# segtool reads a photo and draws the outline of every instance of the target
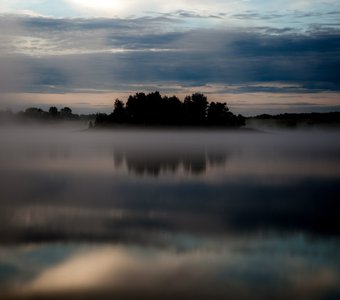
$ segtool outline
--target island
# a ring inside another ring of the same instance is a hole
[[[146,126],[163,126],[196,127],[230,127],[237,128],[245,125],[245,118],[241,115],[236,115],[229,111],[226,103],[216,102],[208,102],[206,95],[199,93],[195,93],[190,96],[186,96],[183,102],[175,96],[170,97],[161,95],[158,91],[147,94],[143,93],[137,93],[128,97],[126,104],[117,98],[114,104],[114,108],[112,114],[98,114],[95,121],[95,127],[110,127],[119,125]]]

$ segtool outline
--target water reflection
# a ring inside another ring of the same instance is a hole
[[[145,175],[158,176],[164,173],[184,173],[196,175],[203,174],[210,168],[222,167],[226,164],[228,153],[216,150],[212,151],[204,148],[171,149],[161,150],[163,151],[145,148],[143,149],[124,149],[114,150],[114,163],[117,168],[125,167],[132,173],[139,175]]]
[[[177,234],[184,233],[196,236],[204,235],[251,234],[274,231],[283,234],[299,232],[322,236],[338,236],[340,232],[340,209],[338,202],[340,191],[339,180],[327,181],[308,181],[270,186],[251,183],[235,183],[226,181],[212,185],[202,185],[195,183],[183,183],[175,185],[167,183],[155,185],[151,183],[114,183],[108,179],[103,183],[101,179],[97,180],[85,178],[77,183],[68,178],[68,185],[63,184],[58,187],[63,190],[50,196],[51,187],[47,186],[36,191],[23,190],[24,196],[15,202],[3,204],[0,213],[2,224],[0,231],[0,243],[14,243],[60,241],[102,241],[123,242],[132,241],[143,244],[150,243],[158,243],[157,234],[164,232]],[[31,181],[25,181],[27,185],[35,184]],[[95,186],[83,188],[90,183]]]
[[[24,298],[28,297],[93,298],[134,298],[245,299],[334,299],[339,296],[340,260],[338,249],[340,245],[340,132],[283,132],[273,133],[148,131],[85,132],[35,129],[29,130],[0,131],[0,206],[0,289],[5,297]]]
[[[0,263],[6,261],[8,266],[13,268],[12,276],[8,276],[6,289],[2,292],[14,298],[29,297],[61,299],[67,298],[92,299],[100,298],[111,299],[115,297],[126,299],[171,299],[175,298],[204,299],[274,299],[336,299],[340,294],[339,243],[333,241],[307,240],[302,236],[296,235],[285,239],[271,236],[246,239],[237,238],[215,242],[211,240],[201,240],[196,242],[195,248],[191,246],[189,237],[171,241],[174,245],[181,244],[185,246],[180,250],[148,247],[97,245],[88,246],[82,245],[61,247],[41,246],[33,248],[15,248],[10,251],[1,251]],[[19,279],[14,280],[16,273],[26,273],[21,264],[25,261],[30,261],[31,270]],[[50,259],[41,260],[42,255]]]

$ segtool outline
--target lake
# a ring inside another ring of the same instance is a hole
[[[114,299],[340,299],[340,131],[220,130],[122,130],[90,131],[61,126],[55,127],[0,127],[0,221],[0,299]]]

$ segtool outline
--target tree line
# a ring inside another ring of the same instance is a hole
[[[154,126],[213,126],[236,127],[240,127],[245,125],[245,118],[240,115],[237,116],[230,112],[226,103],[214,102],[209,103],[206,96],[200,93],[195,93],[190,96],[186,96],[183,102],[179,100],[176,96],[169,97],[163,96],[158,92],[153,92],[148,94],[142,93],[138,93],[129,96],[126,105],[123,101],[116,99],[112,114],[98,114],[95,121],[95,127],[106,127],[116,125],[131,125]]]
[[[30,107],[24,110],[17,113],[14,113],[9,110],[5,111],[0,111],[0,124],[7,123],[12,121],[19,122],[28,122],[32,121],[37,122],[49,122],[53,123],[65,121],[73,121],[92,122],[96,119],[96,114],[90,114],[86,115],[82,114],[77,114],[73,113],[71,108],[67,107],[64,107],[59,110],[56,106],[52,106],[46,111],[38,107]]]
[[[319,113],[314,112],[310,113],[286,113],[275,115],[263,114],[253,117],[248,118],[248,122],[255,124],[261,125],[283,127],[287,128],[310,127],[333,127],[338,128],[340,125],[340,112],[331,112]]]
[[[43,109],[34,107],[27,108],[24,112],[19,112],[19,116],[23,117],[39,119],[46,120],[46,119],[53,120],[63,119],[64,120],[72,120],[79,119],[79,115],[75,114],[74,115],[72,111],[69,107],[65,107],[59,110],[56,106],[51,106],[48,111],[44,111]]]

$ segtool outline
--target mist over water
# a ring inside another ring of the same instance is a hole
[[[0,220],[0,288],[3,298],[54,297],[92,298],[163,299],[185,298],[192,299],[334,299],[340,297],[340,203],[340,131],[299,130],[295,131],[163,130],[127,130],[89,131],[82,128],[57,127],[0,127]]]

